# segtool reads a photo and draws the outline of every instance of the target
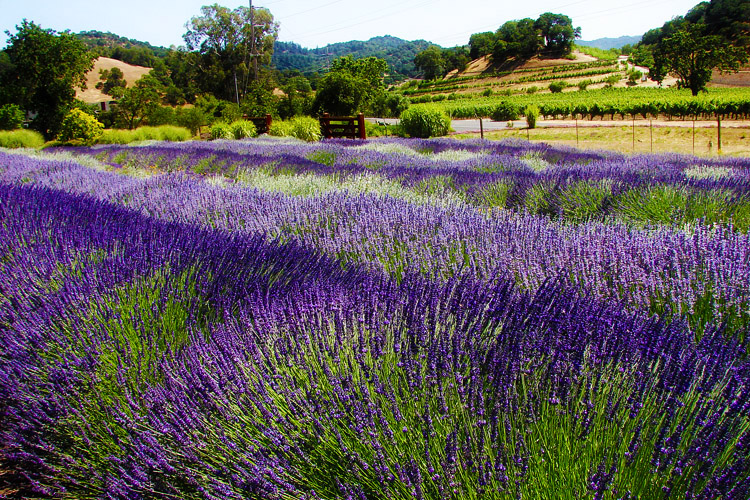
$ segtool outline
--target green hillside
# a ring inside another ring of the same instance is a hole
[[[127,38],[108,32],[103,32],[93,30],[77,33],[76,37],[83,41],[88,48],[99,56],[113,58],[130,64],[149,67],[153,67],[158,59],[166,57],[169,51],[168,48],[154,46],[149,43]]]
[[[372,56],[385,59],[388,64],[390,81],[396,81],[418,76],[419,72],[414,65],[413,61],[416,54],[424,50],[432,44],[424,40],[409,41],[391,36],[378,36],[365,41],[351,41],[332,44],[313,49],[304,48],[294,42],[275,42],[272,63],[278,70],[297,70],[304,74],[319,73],[325,72],[327,65],[335,58],[351,54],[354,58],[362,58]]]

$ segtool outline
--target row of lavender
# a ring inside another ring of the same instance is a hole
[[[255,183],[278,184],[278,177],[302,176],[333,179],[333,183],[351,189],[369,179],[370,183],[394,185],[416,196],[488,208],[506,208],[553,217],[572,222],[615,218],[640,224],[687,223],[703,220],[708,223],[730,224],[746,232],[750,225],[750,160],[737,158],[709,160],[677,155],[648,155],[631,157],[601,152],[585,152],[539,144],[512,142],[491,143],[483,141],[460,142],[444,140],[408,141],[392,139],[359,145],[344,141],[332,141],[322,145],[284,144],[274,141],[199,143],[132,148],[119,146],[89,149],[83,152],[116,166],[219,175],[231,180],[246,180],[249,176]],[[264,174],[264,180],[258,179],[258,173]]]
[[[76,193],[92,194],[102,200],[121,204],[158,219],[225,230],[235,234],[263,234],[269,240],[294,241],[338,259],[343,264],[355,263],[386,272],[398,280],[410,272],[441,278],[466,274],[485,281],[500,277],[511,279],[522,289],[533,292],[550,279],[562,280],[566,285],[603,300],[617,302],[629,310],[658,314],[667,319],[677,317],[685,319],[698,337],[708,324],[724,324],[729,333],[744,341],[750,320],[750,235],[732,229],[699,223],[688,228],[664,227],[639,230],[624,224],[593,222],[571,225],[541,217],[502,211],[485,212],[463,204],[436,205],[411,203],[391,196],[335,191],[299,196],[253,188],[240,182],[227,185],[208,182],[204,178],[175,172],[142,178],[91,169],[71,162],[42,161],[21,156],[4,155],[2,179],[8,183],[41,185]]]
[[[618,303],[592,299],[558,281],[547,282],[525,294],[500,275],[489,284],[468,266],[450,280],[431,279],[406,271],[398,281],[375,269],[344,264],[289,235],[287,243],[272,241],[257,228],[225,231],[198,226],[195,219],[213,212],[219,189],[232,201],[242,191],[245,217],[273,218],[290,201],[251,190],[231,190],[164,175],[144,181],[85,170],[78,165],[5,157],[0,197],[0,465],[15,473],[27,497],[110,498],[254,498],[258,499],[343,498],[637,498],[744,499],[750,495],[750,367],[742,347],[710,327],[698,343],[682,321],[665,322],[622,310]],[[421,211],[393,201],[359,198],[341,216],[377,223],[373,215],[353,213],[355,206],[393,216],[398,206],[403,226],[416,223],[422,231],[464,222],[491,223],[466,211]],[[700,229],[698,238],[684,236],[683,245],[699,253],[740,245],[731,234]],[[328,196],[296,207],[310,209],[351,202]],[[534,219],[529,225],[553,232],[574,230]],[[138,212],[87,194],[68,194],[77,191],[132,204]],[[184,208],[168,221],[176,197]],[[383,223],[362,232],[361,237],[386,229]],[[603,226],[583,228],[595,240]],[[654,236],[668,242],[677,235],[665,231]],[[492,227],[519,223],[510,217]],[[621,241],[602,241],[600,251]]]

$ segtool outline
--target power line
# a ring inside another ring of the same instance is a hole
[[[285,18],[286,19],[297,16],[303,14],[315,11],[328,6],[335,4],[340,3],[345,0],[335,0],[335,1],[324,4],[317,7],[302,11],[298,12],[288,15],[284,16]]]

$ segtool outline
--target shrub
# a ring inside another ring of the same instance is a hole
[[[549,88],[550,92],[554,93],[558,93],[562,92],[564,88],[568,86],[567,82],[563,81],[554,81],[549,84]]]
[[[535,93],[539,90],[537,86],[531,86],[526,89],[526,93],[530,94],[534,94]]]
[[[421,108],[409,108],[402,114],[400,123],[401,127],[406,134],[412,137],[424,138],[442,136],[446,136],[450,129],[450,118],[443,112],[437,109]]]
[[[536,127],[536,123],[539,115],[539,108],[535,105],[531,104],[524,107],[524,113],[528,127],[528,128],[533,129]]]
[[[407,109],[411,103],[410,99],[402,94],[392,93],[387,93],[378,98],[374,107],[374,111],[378,117],[399,117],[401,113]]]
[[[5,148],[38,148],[44,145],[45,141],[42,135],[35,131],[20,129],[21,130],[4,131],[0,131],[0,147]]]
[[[244,120],[237,120],[230,125],[230,127],[232,134],[235,139],[241,139],[251,137],[257,137],[257,132],[256,127],[252,121]]]
[[[484,90],[481,95],[484,97],[490,97],[493,95],[493,91],[492,88],[487,88],[489,89]]]
[[[183,142],[192,139],[193,134],[186,128],[172,125],[165,125],[160,127],[144,127],[144,129],[150,129],[155,131],[158,136],[158,140],[177,142]]]
[[[508,102],[502,102],[496,106],[491,115],[492,120],[497,121],[501,121],[516,120],[519,118],[520,110],[518,106],[512,103]]]
[[[152,126],[168,125],[176,123],[177,119],[175,111],[172,107],[166,106],[155,106],[148,110],[146,117],[147,122]]]
[[[611,87],[615,84],[620,81],[621,77],[617,74],[614,74],[609,76],[604,80],[606,84],[606,87]]]
[[[231,139],[235,138],[229,125],[223,122],[216,122],[211,126],[210,131],[210,137],[212,140],[221,139]]]
[[[101,144],[127,144],[140,141],[150,140],[180,142],[192,139],[192,134],[187,128],[167,125],[156,127],[145,126],[134,130],[116,129],[106,129],[97,142]]]
[[[269,131],[269,135],[281,137],[291,137],[310,142],[318,141],[321,137],[320,124],[318,119],[306,116],[298,116],[286,121],[280,121],[274,120]]]
[[[69,145],[92,145],[103,135],[104,126],[96,118],[79,109],[71,109],[63,120],[57,139],[58,142]]]
[[[628,73],[628,78],[627,85],[629,86],[633,86],[637,85],[639,80],[642,78],[643,74],[640,70],[635,70],[635,69],[629,72]]]
[[[592,84],[594,82],[590,79],[580,81],[577,85],[579,90],[582,91],[586,90],[588,86]]]
[[[289,121],[275,120],[274,119],[268,132],[269,135],[279,137],[291,137],[291,127]]]
[[[197,107],[191,108],[177,108],[176,115],[177,124],[190,130],[193,135],[197,133],[200,129],[200,128],[208,123],[208,117],[203,110]]]
[[[314,117],[302,116],[298,116],[289,120],[290,128],[290,136],[299,139],[309,142],[319,141],[321,138],[320,121]]]
[[[20,107],[14,104],[6,104],[0,108],[0,130],[13,130],[21,128],[25,117],[23,112]]]

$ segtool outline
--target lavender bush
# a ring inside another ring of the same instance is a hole
[[[157,174],[160,170],[140,169],[136,178],[70,163],[42,162],[18,156],[7,156],[4,177],[8,182],[37,184],[82,193],[95,193],[100,199],[117,202],[159,219],[248,234],[264,234],[268,239],[294,240],[339,259],[343,264],[356,263],[387,272],[398,280],[409,272],[446,278],[462,273],[486,280],[499,275],[510,278],[522,289],[533,292],[547,280],[560,278],[570,286],[604,300],[615,300],[631,311],[641,311],[685,319],[698,337],[708,324],[726,324],[729,332],[744,340],[749,323],[750,236],[729,227],[715,227],[700,221],[688,227],[656,227],[636,230],[628,225],[590,221],[582,224],[572,225],[533,216],[471,206],[454,199],[446,204],[413,203],[414,199],[423,201],[452,200],[443,193],[397,199],[392,196],[377,196],[377,189],[389,186],[377,185],[368,194],[349,191],[307,192],[307,196],[285,196],[282,192],[261,190],[238,183],[213,183],[181,173]],[[289,189],[290,183],[280,184],[278,176],[263,175],[264,185]],[[389,194],[405,194],[389,188]],[[373,186],[359,181],[358,186]]]
[[[343,178],[376,177],[376,182],[397,183],[418,195],[439,195],[473,206],[511,209],[556,217],[569,222],[615,218],[639,225],[672,223],[681,224],[698,222],[729,224],[745,232],[750,226],[750,182],[747,159],[708,160],[676,155],[645,155],[630,157],[608,153],[586,153],[564,148],[506,142],[467,141],[459,143],[444,140],[414,141],[391,139],[376,141],[358,146],[342,141],[332,141],[322,144],[281,143],[277,141],[154,146],[143,148],[113,147],[91,149],[86,152],[108,162],[132,168],[148,166],[168,171],[183,170],[202,175],[215,174],[234,181],[259,170],[270,176],[293,176],[310,174],[339,181]]]
[[[470,196],[481,188],[493,199],[513,199],[517,178],[484,182],[482,169],[529,174],[529,188],[554,193],[547,170],[569,171],[571,196],[606,205],[598,193],[618,184],[618,167],[633,166],[632,184],[651,175],[661,196],[674,201],[671,190],[689,189],[713,203],[717,190],[730,194],[726,205],[738,207],[745,190],[745,160],[721,160],[705,166],[687,157],[662,158],[665,164],[648,166],[648,159],[616,157],[510,143],[430,141],[305,145],[258,140],[179,146],[83,150],[86,166],[65,155],[52,160],[0,153],[0,469],[13,479],[17,497],[124,498],[572,498],[634,498],[746,499],[750,493],[750,368],[746,352],[750,240],[729,217],[718,226],[701,219],[690,225],[633,226],[608,218],[595,221],[578,205],[540,194],[535,199],[553,218],[497,208]],[[310,192],[286,194],[322,177]],[[371,174],[386,182],[366,184]]]

